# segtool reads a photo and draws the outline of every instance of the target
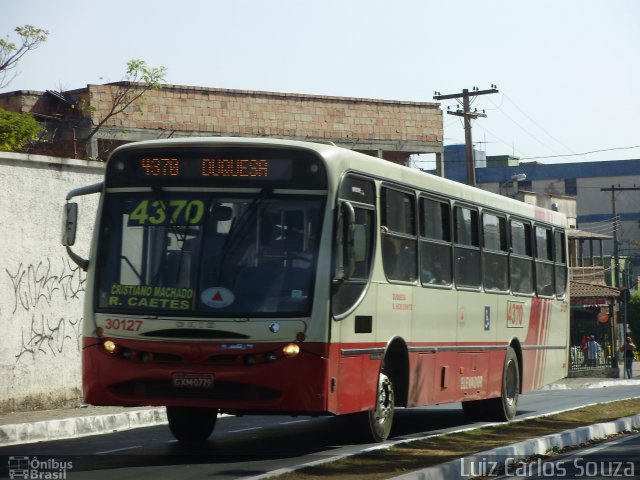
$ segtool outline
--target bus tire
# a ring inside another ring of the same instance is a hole
[[[395,408],[395,397],[394,386],[392,380],[383,369],[379,375],[377,388],[375,408],[367,412],[368,425],[369,429],[368,433],[371,440],[375,442],[381,442],[386,440],[390,433],[393,421]]]
[[[507,347],[506,355],[502,378],[501,393],[500,397],[487,400],[487,410],[492,420],[499,421],[509,421],[513,419],[517,412],[519,393],[520,378],[518,360],[515,350],[511,347]]]
[[[207,440],[215,427],[218,411],[214,409],[187,407],[173,407],[166,407],[168,421],[170,430],[173,435],[178,441],[191,442],[201,442]]]

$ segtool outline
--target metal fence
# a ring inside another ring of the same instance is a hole
[[[600,347],[593,358],[589,358],[581,346],[575,346],[570,348],[570,360],[569,371],[580,371],[601,370],[617,366],[618,361],[618,357],[612,358],[612,349],[610,344],[606,344],[604,347]]]

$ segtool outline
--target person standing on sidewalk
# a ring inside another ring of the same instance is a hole
[[[599,358],[601,350],[601,347],[595,339],[593,335],[590,335],[589,340],[587,344],[587,366],[592,367],[596,367],[599,362]]]
[[[636,347],[632,340],[630,336],[627,336],[625,344],[619,349],[624,352],[624,360],[625,364],[626,378],[632,378],[632,369]]]

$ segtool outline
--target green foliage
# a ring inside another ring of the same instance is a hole
[[[37,48],[44,42],[46,42],[49,32],[30,25],[16,27],[14,30],[20,38],[20,43],[19,45],[9,40],[8,36],[4,39],[0,39],[0,88],[8,85],[14,78],[16,74],[7,77],[10,72],[15,69],[19,60],[29,51]]]
[[[128,112],[130,107],[134,108],[141,112],[142,110],[141,105],[144,99],[144,94],[150,90],[159,90],[165,80],[166,72],[166,67],[149,67],[145,61],[137,59],[133,59],[127,62],[127,68],[122,83],[113,87],[110,109],[96,125],[92,129],[84,140],[88,144],[92,138],[109,119],[116,115]],[[84,111],[94,111],[91,106],[84,102],[77,107]]]
[[[126,74],[124,80],[131,82],[141,82],[145,84],[148,89],[156,90],[161,88],[161,83],[165,81],[166,71],[166,67],[149,67],[144,60],[132,59],[127,64]]]
[[[38,123],[32,115],[10,112],[0,108],[0,151],[6,151],[15,152],[20,151],[30,142],[37,140],[44,130]]]

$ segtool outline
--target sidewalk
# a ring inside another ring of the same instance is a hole
[[[165,407],[137,407],[133,408],[119,407],[102,407],[82,405],[75,408],[69,408],[0,414],[0,447],[6,446],[44,441],[75,438],[84,436],[109,433],[143,427],[166,424],[167,422]]]
[[[81,405],[75,408],[6,413],[0,415],[0,447],[21,444],[52,440],[65,439],[132,429],[157,425],[167,424],[165,407],[102,407]],[[602,388],[621,384],[640,385],[640,362],[634,362],[634,377],[628,380],[589,377],[579,378],[567,378],[546,386],[542,390],[588,388]]]

